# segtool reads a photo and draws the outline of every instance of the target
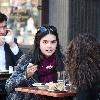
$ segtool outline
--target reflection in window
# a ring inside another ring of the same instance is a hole
[[[12,29],[14,33],[15,38],[16,37],[19,44],[29,45],[33,44],[33,42],[34,36],[37,31],[37,25],[38,27],[37,22],[38,24],[37,20],[38,22],[37,18],[38,20],[38,10],[37,8],[38,4],[38,0],[16,0],[16,3],[15,0],[7,0],[4,2],[2,1],[0,5],[0,10],[1,12],[4,11],[5,15],[7,12],[8,20],[8,27]],[[4,3],[6,4],[4,7]],[[6,10],[2,10],[3,9],[4,9]]]

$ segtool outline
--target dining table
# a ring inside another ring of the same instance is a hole
[[[0,81],[5,80],[9,78],[11,74],[8,72],[0,72]]]
[[[15,88],[15,90],[16,92],[29,93],[37,95],[40,95],[48,97],[53,97],[57,99],[58,98],[68,97],[72,97],[72,98],[76,96],[76,92],[74,91],[51,91],[39,89],[36,87],[32,87],[34,86],[30,87],[19,87]],[[48,100],[48,99],[47,98],[47,100]],[[62,100],[63,100],[63,99],[62,98]]]

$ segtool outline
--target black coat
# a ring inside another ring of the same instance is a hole
[[[6,68],[8,71],[10,65],[11,66],[16,66],[18,59],[21,57],[22,53],[20,49],[19,50],[18,54],[16,55],[14,55],[10,48],[9,44],[5,43],[4,46],[5,54]],[[0,80],[0,94],[5,94],[3,100],[5,100],[6,96],[5,86],[6,80]]]
[[[19,58],[21,57],[22,53],[20,49],[19,50],[18,54],[16,55],[14,55],[10,48],[9,44],[5,43],[4,46],[5,54],[6,68],[7,70],[9,67],[10,66],[16,66],[16,64]]]

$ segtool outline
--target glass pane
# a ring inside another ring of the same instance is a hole
[[[39,13],[38,8],[38,0],[0,0],[0,11],[4,13],[8,16],[8,28],[11,28],[13,30],[14,34],[14,35],[17,39],[17,42],[20,44],[27,45],[31,45],[33,44],[34,36],[37,31],[38,21],[38,17]]]

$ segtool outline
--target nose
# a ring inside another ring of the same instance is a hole
[[[48,48],[51,48],[52,46],[52,44],[50,42],[47,44]]]

